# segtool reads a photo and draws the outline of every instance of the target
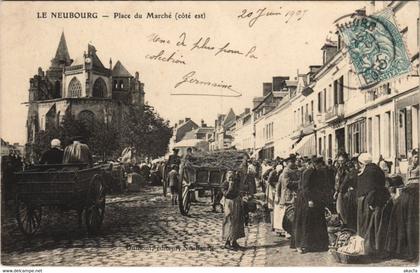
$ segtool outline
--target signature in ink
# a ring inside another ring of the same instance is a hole
[[[207,81],[201,80],[196,77],[196,71],[191,71],[183,76],[181,81],[177,82],[174,87],[175,89],[188,84],[199,86],[204,86],[225,90],[230,94],[201,93],[173,93],[170,95],[185,95],[204,96],[208,96],[231,97],[238,97],[242,96],[242,94],[234,89],[232,85],[233,84],[226,83],[223,81],[217,82],[219,81]]]

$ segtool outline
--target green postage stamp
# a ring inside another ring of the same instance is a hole
[[[338,28],[345,44],[348,49],[349,54],[362,85],[365,88],[373,85],[381,81],[388,80],[392,78],[409,72],[411,68],[411,63],[401,34],[395,22],[392,10],[387,9],[383,11],[369,16],[358,16],[352,22],[338,25]]]

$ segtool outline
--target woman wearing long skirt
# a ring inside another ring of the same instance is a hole
[[[396,201],[392,211],[387,236],[386,249],[393,257],[411,260],[418,260],[419,254],[419,174],[420,170],[418,162],[418,152],[413,152],[412,164],[409,168],[407,174],[407,184],[400,194]]]
[[[352,229],[355,231],[357,230],[357,197],[356,193],[357,185],[357,171],[353,162],[349,161],[347,164],[348,168],[344,178],[343,182],[340,186],[339,191],[343,196],[342,200],[343,204],[341,214],[342,220],[345,227]]]
[[[388,190],[385,187],[385,176],[383,172],[376,164],[372,163],[372,159],[371,155],[367,153],[362,153],[358,159],[360,166],[357,185],[357,234],[364,239],[365,254],[378,256],[384,254],[384,243],[386,239],[386,231],[387,233],[391,205],[388,201],[390,197]],[[388,207],[384,205],[388,203]]]
[[[294,227],[295,245],[299,253],[322,251],[327,251],[329,243],[325,215],[325,199],[326,179],[327,179],[325,171],[323,168],[323,162],[321,158],[314,159],[313,166],[303,172],[296,202],[295,219]]]
[[[272,231],[275,231],[274,226],[274,211],[275,203],[276,189],[276,185],[278,182],[279,176],[281,172],[281,167],[279,164],[275,163],[274,164],[273,168],[270,172],[268,176],[267,183],[266,192],[266,196],[268,209],[270,212],[270,220]]]
[[[242,200],[240,194],[240,180],[235,177],[233,171],[228,171],[226,175],[226,179],[222,185],[222,192],[225,199],[224,204],[224,216],[222,234],[223,241],[225,241],[225,248],[230,249],[236,250],[240,248],[236,240],[245,237],[244,224],[244,214]]]

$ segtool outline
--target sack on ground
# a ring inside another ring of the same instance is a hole
[[[338,248],[337,251],[343,253],[351,255],[365,255],[364,240],[363,238],[357,235],[353,235],[355,236],[351,236],[348,242],[348,244]]]

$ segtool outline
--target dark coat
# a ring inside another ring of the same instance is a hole
[[[40,160],[40,164],[62,164],[63,162],[63,158],[64,152],[61,150],[57,148],[52,148],[43,153]]]
[[[391,253],[391,255],[398,258],[411,259],[416,260],[419,256],[419,183],[411,183],[413,184],[408,184],[396,201],[391,213],[390,221],[386,238],[386,250]]]
[[[369,206],[375,207],[377,206],[381,207],[387,202],[388,198],[388,192],[385,187],[385,176],[382,170],[374,163],[369,163],[371,164],[367,164],[363,172],[364,173],[359,174],[358,178],[357,187],[357,198],[364,196],[368,197],[366,200]]]
[[[294,225],[294,242],[296,247],[304,248],[309,251],[327,251],[329,242],[328,237],[326,221],[324,212],[325,208],[325,185],[327,177],[324,170],[316,170],[312,168],[308,168],[303,172],[296,202]],[[307,203],[310,201],[314,202],[314,207],[309,207]]]
[[[237,177],[231,185],[230,185],[229,181],[225,180],[222,184],[221,189],[223,196],[227,199],[233,199],[237,198],[240,194],[240,181]]]

